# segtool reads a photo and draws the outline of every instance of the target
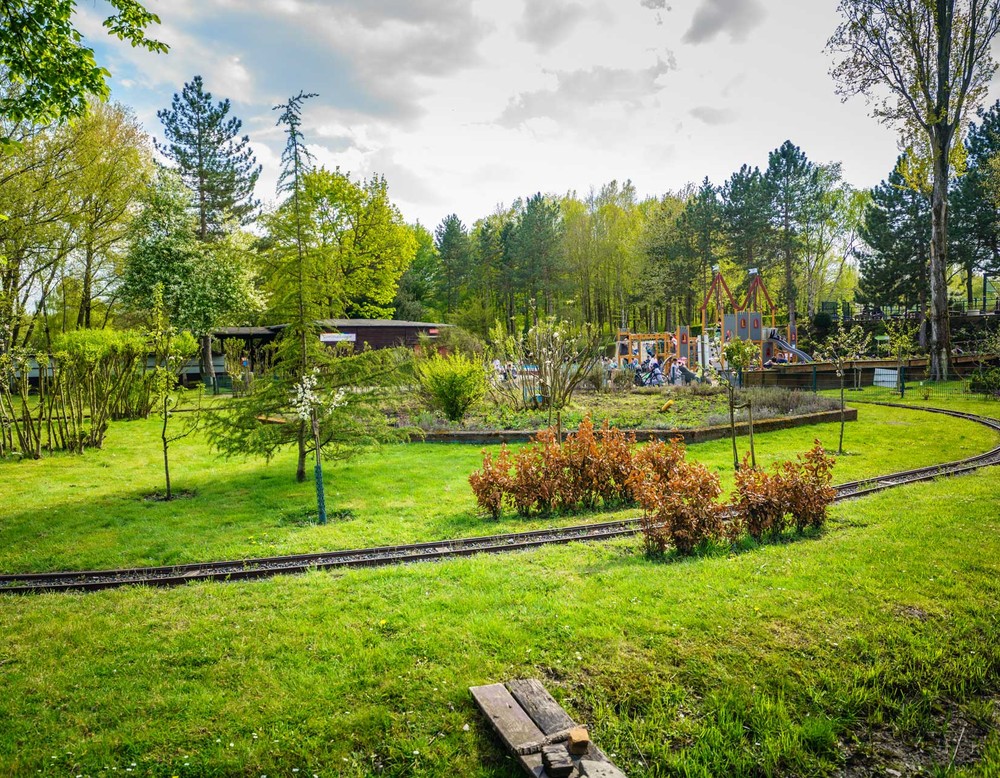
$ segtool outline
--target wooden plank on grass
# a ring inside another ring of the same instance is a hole
[[[571,729],[577,725],[537,679],[510,680],[508,687],[512,695],[544,735],[549,735]]]
[[[524,755],[518,754],[518,750],[532,744],[538,743],[543,740],[544,735],[512,696],[502,683],[471,687],[470,691],[477,705],[488,719],[510,751],[516,754],[523,768],[531,775],[540,778],[545,775],[540,753]]]

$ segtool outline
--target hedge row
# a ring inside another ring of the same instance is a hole
[[[721,488],[718,475],[698,463],[687,461],[684,444],[677,438],[667,443],[652,441],[640,447],[634,435],[605,425],[595,430],[589,417],[561,443],[553,429],[540,432],[529,445],[513,455],[504,445],[496,457],[484,452],[483,468],[469,476],[480,509],[496,519],[509,507],[522,516],[634,505],[643,507],[641,526],[648,554],[661,554],[671,547],[686,554],[708,539],[734,539],[745,532],[755,539],[778,534],[793,525],[799,530],[822,526],[835,492],[831,486],[833,459],[825,454],[818,440],[808,453],[775,466],[771,472],[749,467],[747,461],[736,475],[736,489],[731,503],[720,502]]]

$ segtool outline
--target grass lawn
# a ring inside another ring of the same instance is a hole
[[[126,589],[95,593],[0,599],[0,775],[312,776],[319,775],[516,776],[517,771],[472,705],[467,686],[524,676],[541,677],[572,714],[590,725],[596,741],[632,776],[830,776],[850,758],[851,775],[914,774],[905,765],[941,765],[940,775],[996,775],[1000,768],[1000,738],[996,735],[1000,678],[1000,524],[996,470],[892,491],[835,507],[823,534],[670,563],[646,561],[636,540],[549,548],[529,553],[375,570],[324,572],[239,584],[201,584],[170,590]],[[893,430],[901,450],[907,429],[886,414],[875,427]],[[897,418],[901,424],[918,424],[916,415]]]
[[[113,424],[104,449],[77,457],[61,455],[34,461],[0,463],[0,571],[17,572],[161,564],[326,550],[504,532],[581,521],[581,517],[543,518],[526,521],[511,516],[497,523],[478,516],[467,478],[482,462],[478,446],[415,444],[389,446],[346,463],[326,464],[327,502],[332,510],[348,509],[353,517],[314,526],[315,499],[311,482],[296,484],[291,451],[270,462],[221,460],[198,437],[191,437],[172,445],[172,470],[175,489],[192,491],[192,497],[167,503],[144,499],[163,486],[157,420]],[[984,451],[997,443],[997,435],[981,425],[928,414],[861,405],[858,422],[847,425],[846,446],[849,453],[836,463],[836,482],[949,460]],[[757,435],[758,460],[764,463],[805,451],[816,436],[830,449],[836,449],[838,424],[824,424]],[[731,483],[731,445],[725,440],[691,446],[690,455],[721,473],[725,484]],[[746,438],[739,438],[740,453],[746,450]]]

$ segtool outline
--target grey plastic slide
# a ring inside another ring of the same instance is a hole
[[[810,355],[788,343],[788,342],[772,331],[769,335],[769,340],[779,346],[781,350],[786,351],[794,355],[804,362],[809,363],[816,361]]]

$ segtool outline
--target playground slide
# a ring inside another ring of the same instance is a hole
[[[776,344],[779,348],[792,354],[805,363],[810,363],[815,361],[811,356],[792,345],[778,335],[772,333],[769,338],[770,341]]]

